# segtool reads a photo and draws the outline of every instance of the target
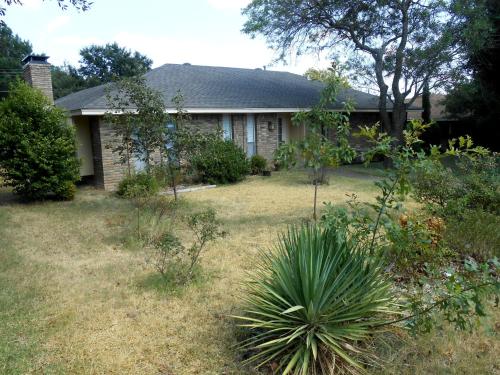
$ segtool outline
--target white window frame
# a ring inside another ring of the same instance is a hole
[[[247,152],[247,156],[250,157],[257,154],[257,149],[256,138],[257,136],[256,131],[256,116],[253,114],[247,114],[246,117],[246,128]],[[251,143],[252,147],[249,147]]]

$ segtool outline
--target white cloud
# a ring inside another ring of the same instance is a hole
[[[78,64],[80,57],[79,52],[81,48],[93,44],[103,44],[107,41],[98,38],[90,37],[85,37],[74,35],[62,35],[51,39],[50,43],[39,44],[39,50],[46,51],[50,58],[49,62],[54,65],[61,65],[65,62],[75,65]]]
[[[22,0],[22,5],[25,9],[32,10],[37,10],[41,7],[43,0]]]
[[[51,20],[47,25],[47,31],[49,32],[53,32],[70,23],[71,17],[67,15],[60,15]]]
[[[153,59],[155,67],[168,63],[190,63],[194,65],[206,65],[247,68],[262,68],[265,64],[270,69],[294,72],[300,74],[304,73],[309,67],[328,67],[328,61],[321,57],[311,55],[288,59],[288,65],[278,64],[270,66],[273,56],[273,51],[268,49],[262,41],[241,37],[222,43],[218,40],[197,38],[188,38],[152,36],[136,33],[122,32],[115,35],[113,40],[130,49],[138,51]],[[238,53],[233,53],[237,49]]]
[[[221,10],[238,10],[243,8],[247,6],[250,2],[250,0],[207,0],[210,5],[215,8]]]
[[[93,44],[101,45],[115,41],[121,46],[138,51],[153,59],[153,67],[157,67],[167,63],[190,63],[194,65],[204,65],[249,68],[262,68],[265,64],[269,70],[289,71],[293,73],[302,74],[309,68],[313,67],[320,68],[325,68],[329,66],[329,61],[323,56],[312,55],[292,56],[287,57],[287,64],[279,63],[271,65],[273,58],[273,51],[267,48],[262,41],[249,39],[243,36],[235,36],[224,41],[209,38],[181,37],[150,35],[133,32],[121,32],[104,39],[94,36],[86,36],[75,34],[66,34],[56,35],[37,44],[37,50],[44,51],[51,57],[50,62],[55,65],[61,65],[66,61],[73,65],[77,65],[80,58],[79,50],[84,47]]]

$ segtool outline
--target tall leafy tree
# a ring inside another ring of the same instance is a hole
[[[467,123],[467,132],[472,134],[475,140],[498,151],[497,141],[500,136],[500,130],[498,126],[498,119],[500,119],[500,76],[497,71],[500,64],[500,2],[496,0],[487,0],[485,13],[491,33],[485,35],[476,35],[471,33],[473,38],[486,41],[478,50],[474,41],[466,40],[465,48],[467,48],[467,68],[464,75],[459,77],[448,94],[445,102],[447,111],[453,116]]]
[[[64,66],[52,66],[52,79],[54,98],[56,99],[65,96],[69,94],[83,89],[87,87],[85,81],[78,72],[77,68],[73,67],[74,66],[67,64],[62,65]]]
[[[80,64],[78,71],[82,77],[86,80],[88,86],[92,86],[113,81],[120,78],[139,76],[150,70],[152,65],[152,60],[137,51],[133,52],[125,48],[121,47],[116,43],[111,43],[103,46],[93,45],[83,48],[80,52],[81,57]]]
[[[9,86],[15,79],[20,77],[22,73],[22,68],[21,59],[32,52],[32,46],[30,42],[21,38],[16,34],[5,24],[0,24],[0,97],[6,96]]]
[[[463,57],[464,50],[459,42],[463,37],[466,26],[472,24],[477,28],[485,26],[480,21],[482,13],[482,0],[316,0],[254,0],[242,11],[248,18],[243,28],[244,32],[252,36],[261,35],[265,37],[269,45],[278,51],[281,58],[291,51],[301,54],[313,50],[328,50],[334,55],[342,47],[342,53],[348,53],[350,66],[361,81],[377,87],[379,91],[379,109],[383,128],[401,144],[407,109],[421,93],[427,78],[431,90],[449,80]]]
[[[0,24],[0,97],[5,97],[8,91],[9,85],[17,79],[22,77],[22,65],[21,60],[27,55],[33,53],[32,46],[28,40],[23,40],[20,36],[16,34],[5,24]],[[87,87],[87,84],[76,68],[68,64],[61,66],[52,66],[52,79],[54,95],[56,99]]]
[[[54,89],[54,95],[56,99],[82,89],[96,86],[101,84],[125,78],[139,76],[151,69],[152,60],[138,52],[133,52],[121,47],[117,43],[113,43],[102,46],[93,45],[83,48],[80,52],[81,59],[79,68],[66,64],[62,66],[53,68],[52,74]]]

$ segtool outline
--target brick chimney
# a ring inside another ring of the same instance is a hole
[[[47,61],[49,57],[48,56],[34,55],[28,55],[22,60],[23,66],[23,77],[26,82],[33,87],[41,90],[49,99],[53,104],[53,94],[51,74],[51,64]]]

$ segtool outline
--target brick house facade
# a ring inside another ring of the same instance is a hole
[[[126,167],[121,162],[118,154],[112,151],[117,144],[117,139],[111,128],[104,120],[103,116],[89,116],[78,121],[78,126],[89,126],[92,148],[92,154],[93,174],[91,178],[95,185],[106,190],[114,190],[118,184],[124,177],[126,173]],[[255,114],[256,122],[256,153],[265,157],[268,161],[272,161],[274,151],[278,147],[277,114]],[[203,132],[214,132],[222,128],[222,115],[206,114],[192,115],[193,119],[186,125],[190,128]],[[247,129],[245,125],[246,114],[232,114],[231,118],[232,128],[232,140],[247,153]]]
[[[126,167],[120,161],[119,155],[111,150],[117,145],[117,139],[111,128],[104,120],[103,116],[81,116],[78,122],[78,126],[89,126],[92,150],[93,175],[89,176],[95,185],[106,190],[114,190],[126,174]],[[279,133],[279,119],[281,119],[281,126],[286,126],[287,138],[280,141],[299,140],[304,133],[303,127],[296,127],[292,125],[290,120],[291,114],[275,113],[265,113],[263,114],[252,114],[255,119],[255,134],[256,144],[255,153],[262,156],[271,162],[275,151],[280,144]],[[190,128],[203,132],[214,132],[222,128],[222,114],[198,114],[192,116],[192,120],[186,125]],[[246,120],[247,114],[231,114],[231,137],[234,142],[243,149],[248,154]],[[351,117],[354,132],[359,125],[372,125],[378,121],[378,113],[353,113]],[[352,141],[357,148],[364,148],[358,137],[353,137]],[[335,137],[333,132],[328,135],[333,141]]]
[[[305,131],[304,126],[292,126],[291,119],[294,113],[307,110],[317,104],[324,86],[321,82],[311,81],[302,76],[284,72],[268,71],[260,69],[247,69],[170,64],[166,64],[143,75],[146,84],[162,93],[167,113],[175,112],[171,100],[180,91],[185,99],[184,108],[191,116],[188,127],[204,132],[211,132],[221,129],[225,136],[240,146],[249,157],[257,153],[271,162],[274,153],[280,143],[303,138]],[[80,175],[100,188],[113,191],[125,175],[127,167],[120,163],[120,156],[112,151],[118,141],[110,125],[104,121],[104,114],[109,111],[105,84],[74,93],[55,101],[55,105],[67,111],[69,120],[76,129],[79,157],[81,161]],[[354,130],[361,125],[372,125],[378,121],[378,97],[357,90],[347,89],[339,94],[337,103],[332,103],[331,110],[342,110],[342,103],[348,100],[354,101],[356,110],[351,113],[351,120]],[[27,82],[40,89],[52,100],[50,66],[47,62],[47,57],[29,55],[24,60],[24,76]],[[363,147],[358,138],[352,138],[358,149]],[[333,140],[336,135],[332,131],[329,135]]]

